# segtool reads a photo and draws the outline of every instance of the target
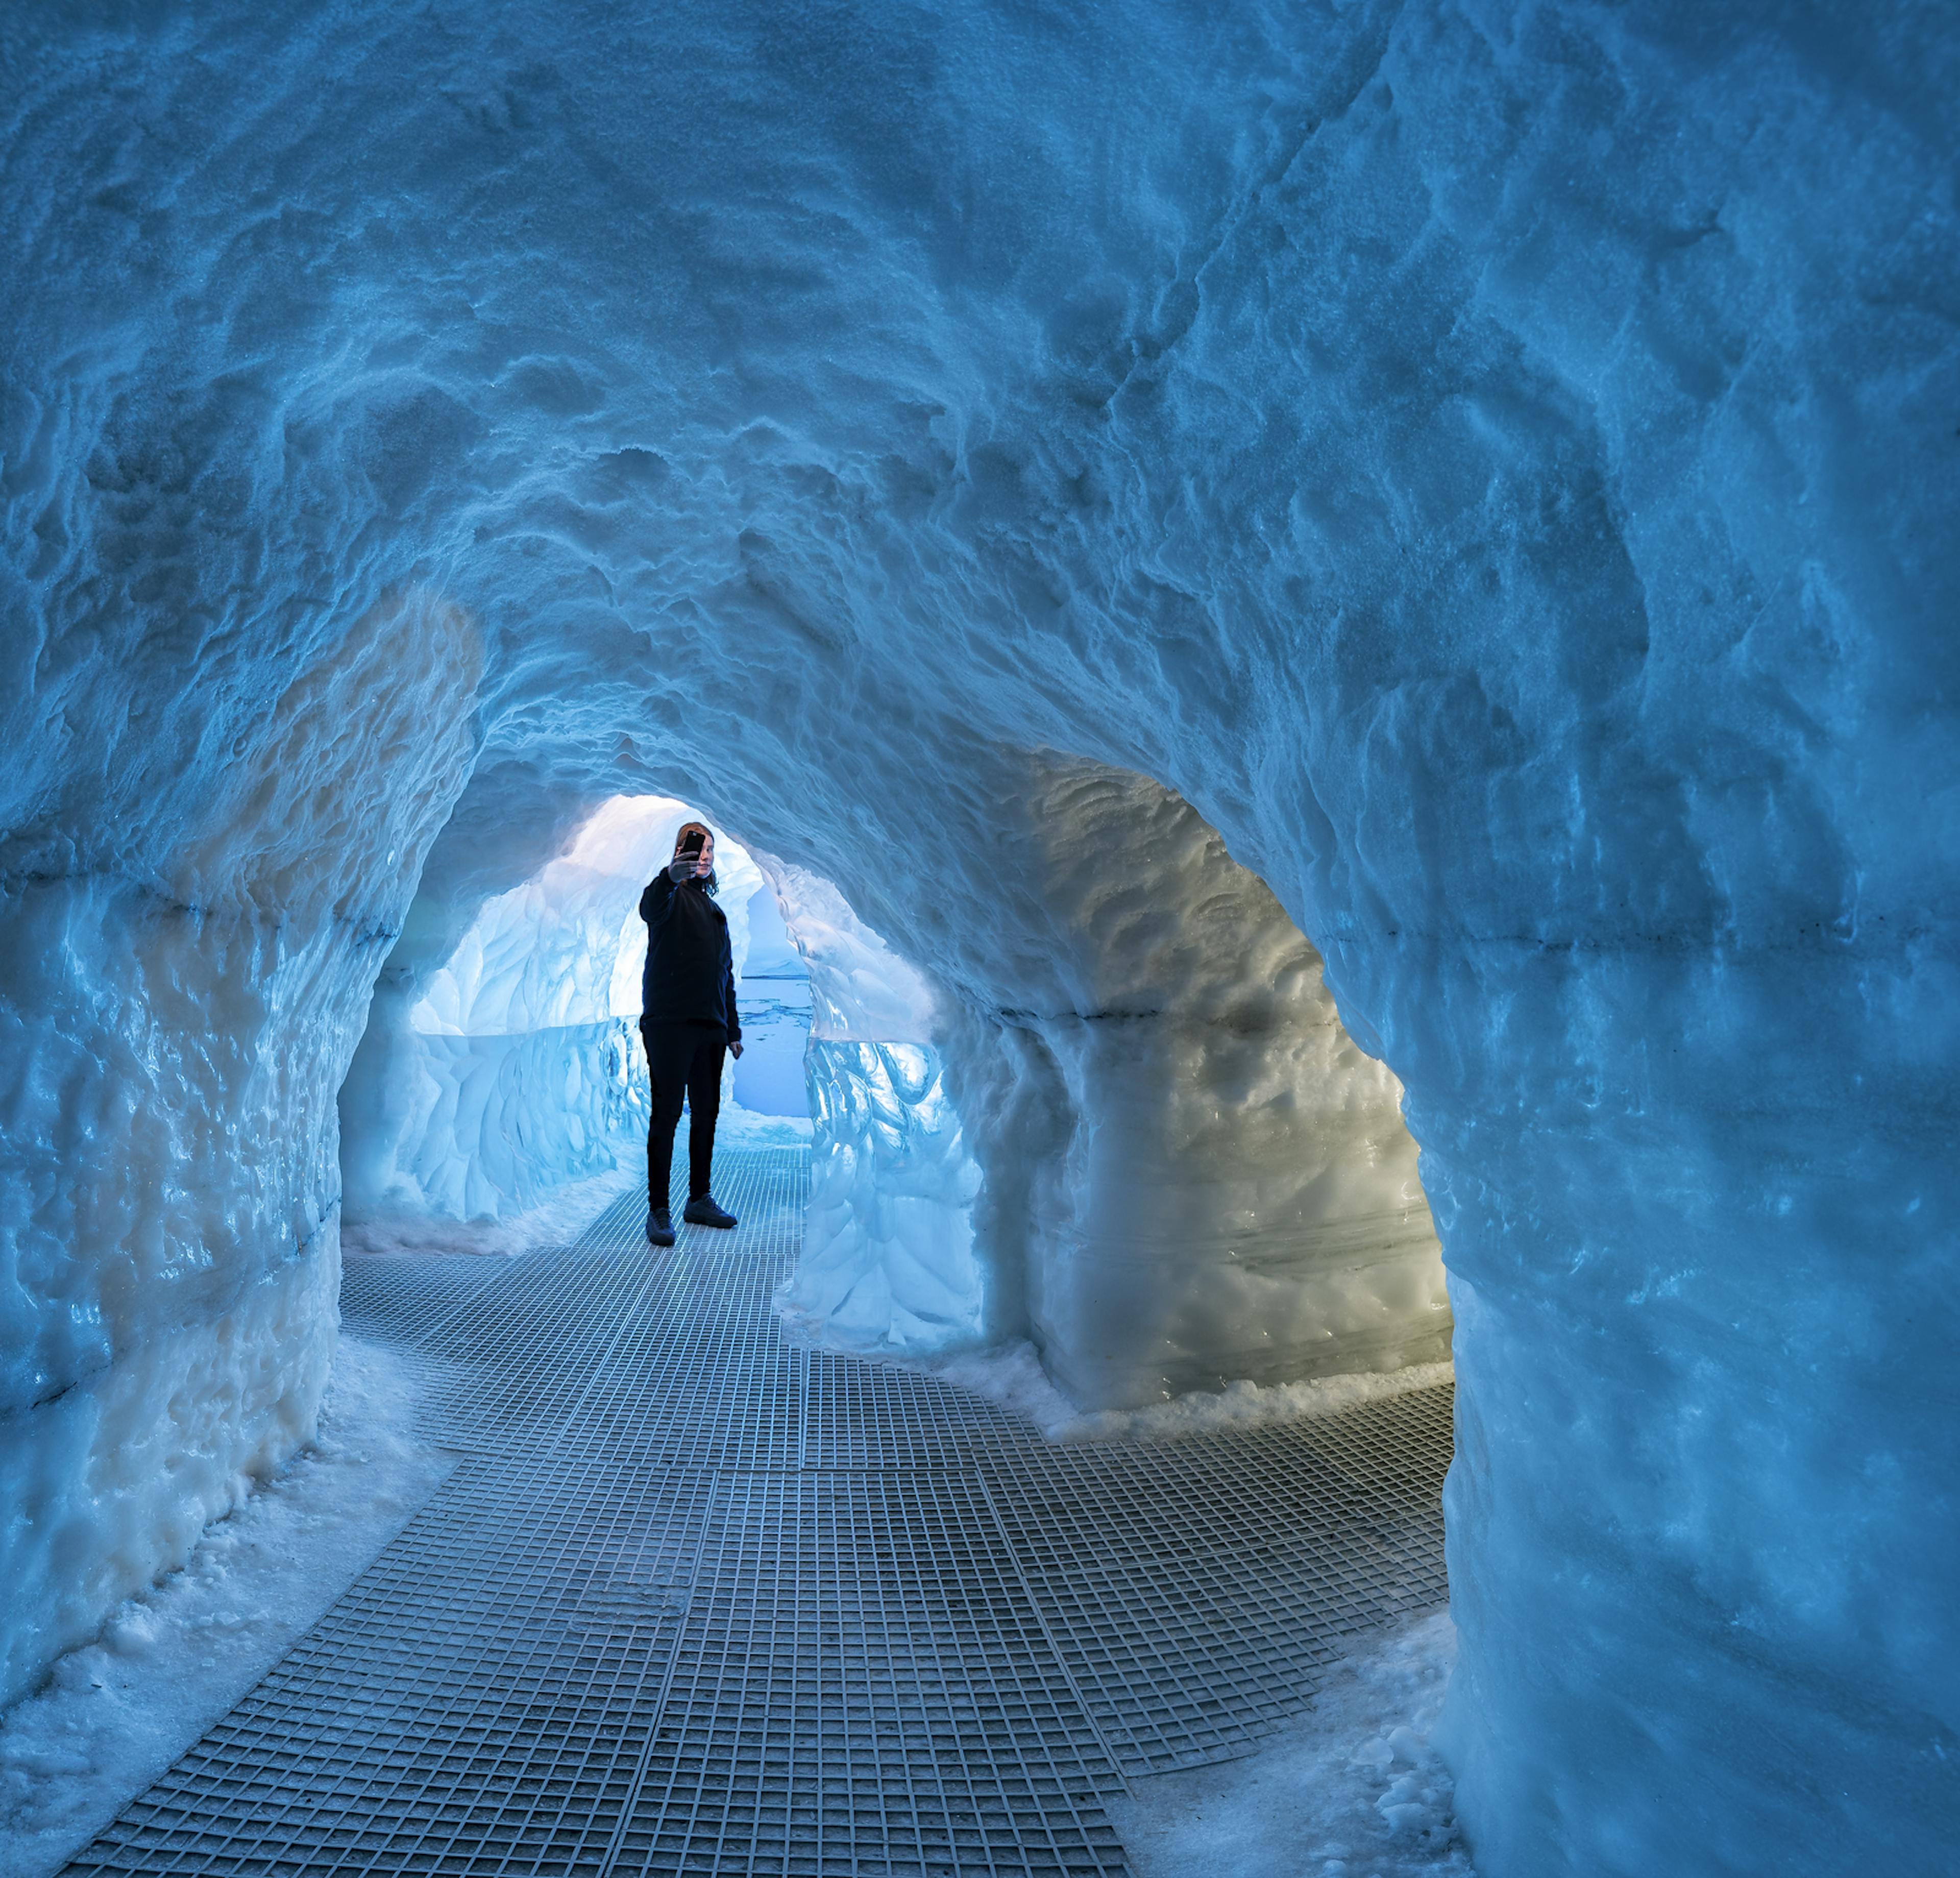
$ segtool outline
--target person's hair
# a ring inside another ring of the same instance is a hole
[[[674,854],[678,858],[682,842],[689,832],[698,830],[704,836],[704,846],[714,841],[714,832],[704,823],[690,820],[683,823],[676,832],[674,844]],[[700,877],[703,887],[711,895],[718,894],[719,879],[712,867],[705,877]]]

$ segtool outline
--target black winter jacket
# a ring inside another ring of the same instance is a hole
[[[732,953],[725,915],[698,878],[677,885],[664,868],[644,890],[638,910],[648,929],[648,944],[644,979],[642,1022],[692,1021],[724,1024],[730,1043],[739,1041],[741,1035],[732,967]]]

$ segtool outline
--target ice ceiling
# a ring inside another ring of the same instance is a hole
[[[1938,5],[1448,5],[716,7],[212,5],[186,9],[12,8],[1,29],[0,498],[5,503],[0,931],[8,1692],[307,1433],[331,1345],[339,1179],[335,1104],[385,961],[445,957],[488,899],[533,877],[612,794],[676,794],[839,895],[934,991],[950,1090],[983,1176],[975,1243],[1023,1272],[1055,1324],[1126,1167],[1168,1165],[1167,1216],[1198,1230],[1265,1165],[1217,1116],[1256,1097],[1280,928],[1212,890],[1239,863],[1317,949],[1348,1036],[1401,1079],[1456,1307],[1460,1454],[1447,1501],[1462,1664],[1450,1697],[1460,1806],[1485,1873],[1841,1871],[1883,1842],[1901,1870],[1938,1866],[1956,1817],[1955,1119],[1960,316],[1952,15]]]

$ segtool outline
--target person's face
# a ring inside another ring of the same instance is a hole
[[[695,877],[705,877],[712,869],[714,858],[714,839],[711,833],[704,833],[702,846],[697,860]],[[676,858],[680,858],[682,843],[687,837],[684,834],[676,838]]]

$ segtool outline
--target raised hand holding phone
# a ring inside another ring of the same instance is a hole
[[[689,832],[679,845],[668,871],[676,883],[708,874],[710,865],[704,855],[705,839],[698,829]]]

